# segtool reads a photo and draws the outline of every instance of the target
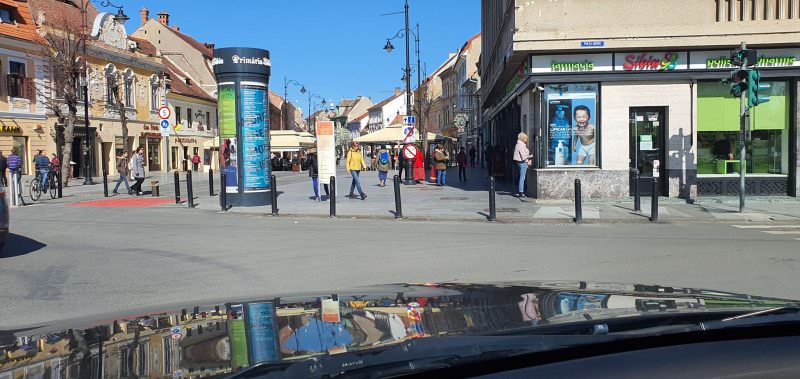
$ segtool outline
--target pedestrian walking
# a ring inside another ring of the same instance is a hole
[[[405,158],[401,148],[399,152],[398,153],[398,176],[403,179],[403,173],[405,169]]]
[[[459,182],[466,182],[467,180],[466,170],[467,166],[467,155],[464,147],[461,147],[459,151],[456,155],[456,161],[458,166],[459,174]]]
[[[437,172],[437,186],[446,186],[446,180],[447,164],[449,156],[441,145],[438,145],[435,150],[434,154],[434,158],[435,168]]]
[[[22,159],[18,154],[18,150],[16,147],[11,149],[11,154],[6,158],[6,163],[12,177],[13,178],[16,174],[16,179],[18,186],[21,182],[21,177]]]
[[[350,191],[348,197],[350,198],[354,198],[354,190],[357,189],[363,201],[367,196],[363,191],[360,184],[359,175],[362,169],[367,168],[358,142],[353,142],[350,149],[347,154],[346,161],[346,169],[350,172],[352,179]]]
[[[8,185],[6,174],[6,171],[8,167],[7,160],[7,159],[3,154],[1,150],[0,153],[0,182],[4,188]]]
[[[317,150],[314,146],[308,150],[306,160],[306,164],[309,172],[309,176],[312,180],[312,184],[314,193],[313,201],[314,200],[318,202],[321,200],[319,194],[319,184],[318,171],[319,173],[317,154],[316,155]],[[330,197],[329,188],[329,184],[323,184],[325,193],[328,198]]]
[[[475,168],[476,166],[476,156],[477,152],[474,146],[471,146],[469,151],[470,165],[471,168]]]
[[[126,191],[129,195],[133,193],[128,181],[128,176],[130,175],[129,164],[129,152],[124,150],[122,156],[117,157],[116,171],[117,170],[119,177],[113,190],[113,194],[118,194],[118,189],[121,183],[125,183]]]
[[[144,181],[145,177],[144,160],[144,147],[139,147],[136,151],[132,158],[131,168],[132,172],[135,182],[131,188],[138,197],[143,194],[141,186]]]
[[[191,160],[193,167],[193,171],[198,171],[199,163],[200,165],[201,160],[200,156],[196,153],[195,153],[192,158]]]
[[[377,160],[376,167],[378,171],[379,185],[381,187],[385,187],[388,174],[388,172],[391,168],[390,155],[388,151],[384,145],[384,148],[380,149],[377,154]]]
[[[59,158],[54,152],[50,157],[52,171],[54,176],[52,181],[51,179],[51,184],[53,188],[57,188],[57,180],[61,180],[61,175],[59,175],[61,170],[61,162]]]
[[[422,149],[418,149],[418,153],[415,157],[413,163],[413,179],[418,183],[422,183],[425,179],[425,166],[424,162],[425,162],[424,154]]]
[[[518,138],[513,155],[513,160],[517,166],[519,174],[518,185],[518,190],[516,196],[521,198],[525,198],[524,189],[525,180],[527,175],[527,170],[531,162],[532,156],[527,146],[528,141],[528,137],[526,133],[522,132],[518,134]]]

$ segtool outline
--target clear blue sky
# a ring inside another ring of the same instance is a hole
[[[403,14],[384,16],[380,14],[403,11],[404,0],[237,0],[219,1],[197,0],[121,0],[130,19],[125,26],[130,34],[140,26],[139,10],[144,6],[150,9],[152,19],[161,9],[170,13],[170,23],[179,25],[182,31],[203,42],[215,43],[217,47],[243,46],[270,49],[272,64],[271,89],[283,95],[283,76],[302,82],[313,92],[337,102],[343,97],[368,96],[377,102],[390,95],[396,86],[405,87],[401,80],[404,63],[404,42],[401,38],[392,42],[396,49],[389,55],[382,49],[387,39],[404,27]],[[411,27],[419,21],[423,64],[429,75],[446,59],[448,52],[455,52],[469,38],[480,31],[480,0],[409,0]],[[293,102],[300,99],[303,110],[307,109],[308,98],[298,92],[299,87],[290,88],[289,97]],[[110,8],[99,8],[100,1],[94,1],[101,11],[116,11]],[[412,66],[415,60],[412,38],[411,43]],[[412,88],[416,86],[416,72],[412,77]]]

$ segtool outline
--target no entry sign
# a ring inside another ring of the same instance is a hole
[[[403,150],[403,154],[406,159],[414,159],[418,153],[418,149],[417,149],[416,145],[410,144],[408,144],[404,146]]]

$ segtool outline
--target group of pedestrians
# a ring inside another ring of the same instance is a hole
[[[116,167],[119,177],[113,190],[113,194],[119,194],[118,189],[123,182],[129,195],[141,196],[143,192],[141,188],[145,178],[144,159],[144,147],[139,147],[135,152],[131,160],[129,160],[129,151],[124,151],[121,157],[117,157],[117,165]],[[128,178],[132,174],[135,181],[133,185],[129,185]]]

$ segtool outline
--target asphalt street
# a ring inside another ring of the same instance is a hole
[[[760,295],[800,299],[800,225],[747,224],[744,228],[724,223],[660,224],[547,224],[409,221],[274,217],[172,207],[134,208],[73,207],[56,204],[12,209],[11,237],[0,257],[0,329],[37,324],[83,316],[224,299],[274,295],[300,291],[343,289],[363,285],[402,282],[492,282],[522,280],[576,280],[626,282],[716,289]]]

